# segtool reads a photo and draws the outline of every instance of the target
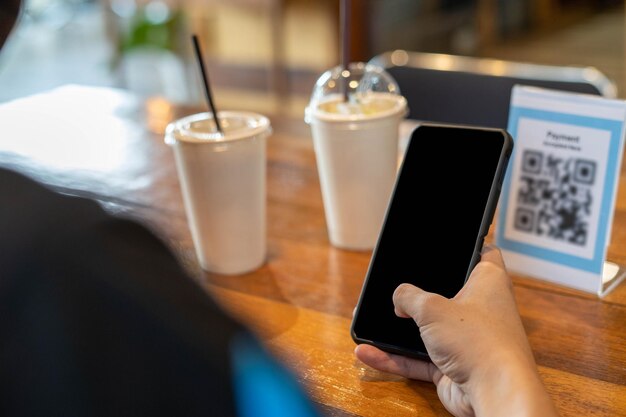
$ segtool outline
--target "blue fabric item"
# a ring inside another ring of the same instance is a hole
[[[288,370],[267,353],[263,347],[251,336],[241,334],[234,338],[232,344],[233,376],[236,406],[240,417],[284,417],[319,417],[318,412],[298,382]]]

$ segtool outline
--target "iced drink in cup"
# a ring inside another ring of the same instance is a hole
[[[396,177],[398,162],[398,138],[400,121],[407,115],[407,100],[401,96],[395,80],[382,68],[363,63],[352,63],[347,70],[337,67],[324,73],[317,82],[305,114],[305,120],[311,128],[330,243],[337,247],[352,250],[371,250],[375,245]]]
[[[223,133],[218,132],[211,113],[201,113],[188,116],[170,123],[166,130],[165,140],[173,149],[187,217],[199,263],[204,270],[222,274],[241,274],[256,269],[264,263],[266,256],[266,139],[272,131],[268,117],[248,112],[223,111],[218,113]]]

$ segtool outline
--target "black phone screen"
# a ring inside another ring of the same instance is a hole
[[[420,357],[427,356],[416,323],[411,319],[399,318],[394,313],[392,294],[400,283],[411,283],[425,290],[451,298],[460,290],[474,265],[478,261],[483,239],[489,230],[512,143],[507,133],[498,129],[489,129],[432,125],[421,125],[414,130],[408,145],[376,247],[373,252],[365,282],[352,325],[352,336],[357,343],[371,343],[387,351]]]

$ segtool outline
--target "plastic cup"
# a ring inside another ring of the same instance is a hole
[[[242,274],[260,267],[266,260],[266,139],[272,133],[269,118],[255,113],[239,111],[218,112],[223,134],[218,133],[211,113],[199,113],[182,118],[169,124],[166,129],[165,142],[173,148],[185,209],[197,257],[202,269],[210,272],[229,275]]]
[[[317,83],[305,113],[305,120],[310,126],[313,140],[329,238],[332,245],[343,249],[356,250],[371,250],[375,246],[396,178],[398,162],[399,123],[407,115],[407,103],[391,76],[382,69],[366,64],[356,63],[351,65],[348,72],[338,67],[324,73]],[[342,82],[349,87],[348,103],[339,91]]]

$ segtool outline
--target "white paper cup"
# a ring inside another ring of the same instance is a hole
[[[407,109],[406,99],[398,94],[382,93],[368,93],[370,112],[364,113],[334,112],[336,103],[344,101],[341,96],[331,95],[320,101],[311,103],[306,111],[306,119],[311,128],[330,243],[336,247],[353,250],[371,250],[375,245],[395,181],[398,161],[398,138],[400,121],[405,117]]]
[[[165,140],[173,149],[187,217],[199,263],[204,270],[215,273],[232,275],[246,273],[259,267],[265,262],[266,254],[266,139],[272,131],[269,118],[255,113],[236,111],[218,112],[224,135],[217,132],[211,113],[201,113],[188,116],[170,123],[166,129]]]

